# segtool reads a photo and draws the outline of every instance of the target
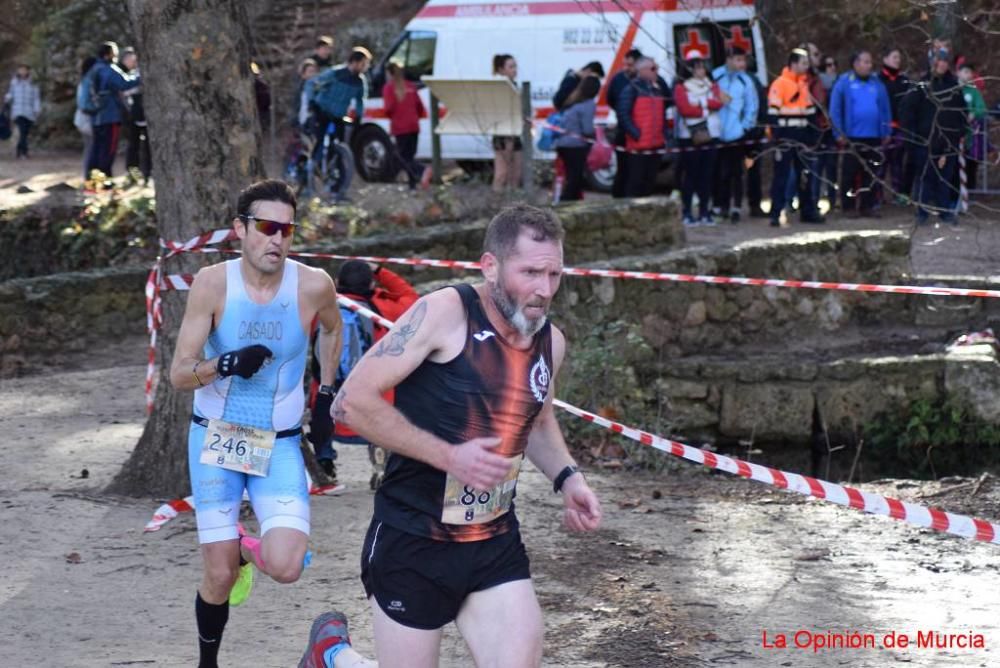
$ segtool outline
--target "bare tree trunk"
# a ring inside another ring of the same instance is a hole
[[[137,40],[153,157],[158,229],[162,238],[179,241],[231,224],[237,191],[263,175],[260,147],[261,140],[250,67],[250,27],[243,0],[128,0],[129,13]],[[182,292],[165,292],[163,302],[164,323],[158,341],[159,380],[153,412],[133,453],[109,487],[109,491],[139,496],[182,495],[188,490],[187,442],[192,394],[175,392],[169,383],[168,372],[186,297]],[[164,274],[191,272],[199,266],[197,256],[181,255],[165,262]]]

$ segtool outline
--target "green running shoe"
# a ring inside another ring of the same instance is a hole
[[[229,602],[231,606],[241,606],[249,597],[253,587],[254,575],[254,565],[248,562],[240,566],[239,575],[230,593]]]

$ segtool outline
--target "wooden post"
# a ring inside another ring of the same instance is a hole
[[[440,136],[437,132],[440,118],[439,113],[439,102],[435,96],[431,93],[430,98],[430,120],[431,132],[432,154],[432,167],[433,181],[436,185],[441,183],[442,175],[441,141]]]
[[[523,179],[522,184],[524,190],[530,194],[534,189],[534,172],[532,127],[533,113],[531,99],[530,82],[522,82],[521,89],[521,111],[524,122],[522,128],[522,150],[523,166],[522,175]]]

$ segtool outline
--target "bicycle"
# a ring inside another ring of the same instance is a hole
[[[301,132],[298,141],[293,147],[286,171],[287,178],[295,185],[297,195],[309,197],[315,194],[325,199],[329,199],[335,202],[342,202],[348,200],[346,194],[350,186],[355,170],[353,155],[348,143],[352,120],[347,117],[343,117],[345,140],[338,139],[336,122],[328,122],[323,134],[321,157],[317,160],[317,152],[316,139],[309,132]]]

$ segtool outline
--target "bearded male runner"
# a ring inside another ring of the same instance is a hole
[[[563,494],[565,524],[573,531],[596,530],[602,517],[599,502],[570,456],[553,411],[554,380],[565,357],[564,335],[547,321],[547,312],[561,281],[563,228],[553,213],[518,204],[499,213],[488,226],[481,263],[485,284],[448,287],[421,298],[356,366],[334,401],[333,418],[391,452],[362,554],[362,580],[373,611],[376,651],[381,668],[430,668],[438,664],[443,626],[455,620],[478,666],[537,666],[541,663],[543,625],[513,504],[521,461],[525,454]],[[348,650],[345,620],[317,619],[303,665],[332,665],[330,651]],[[385,391],[396,387],[395,407],[382,399]]]

